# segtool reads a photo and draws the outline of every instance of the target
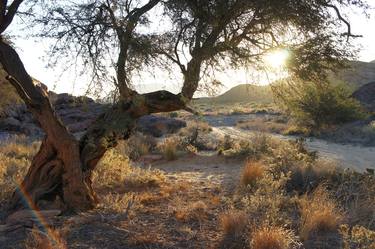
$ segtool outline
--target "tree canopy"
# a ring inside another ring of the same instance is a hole
[[[91,181],[92,172],[107,150],[116,146],[118,140],[129,138],[138,118],[151,113],[168,112],[184,109],[192,112],[188,105],[203,78],[209,76],[210,69],[244,66],[262,67],[262,56],[276,48],[287,48],[292,55],[288,64],[289,72],[306,79],[323,74],[325,70],[336,67],[343,60],[353,55],[349,40],[353,36],[350,24],[341,13],[342,9],[356,7],[364,10],[368,7],[363,0],[138,0],[96,0],[44,1],[2,0],[0,4],[0,61],[9,81],[23,100],[46,134],[42,144],[24,180],[12,199],[12,208],[18,208],[23,205],[22,196],[26,194],[35,206],[42,200],[54,200],[58,195],[68,208],[80,210],[91,208],[98,202]],[[118,92],[118,101],[94,121],[79,141],[73,136],[56,115],[45,90],[40,86],[34,84],[15,49],[3,39],[3,35],[17,14],[24,15],[32,26],[36,27],[34,35],[42,39],[52,38],[54,42],[50,53],[55,59],[74,58],[73,62],[82,65],[84,73],[91,73],[94,83],[113,82]],[[174,70],[173,64],[178,67],[182,76],[182,87],[178,95],[164,90],[142,94],[137,93],[132,86],[135,74],[150,67],[157,67],[164,70]]]
[[[138,0],[89,0],[87,1],[53,1],[43,2],[40,8],[44,10],[34,14],[33,23],[42,29],[38,36],[51,38],[55,41],[50,52],[56,62],[63,58],[80,59],[85,73],[90,73],[95,83],[113,82],[120,93],[125,98],[131,95],[133,76],[152,67],[157,67],[163,70],[179,69],[183,76],[184,82],[182,91],[190,98],[196,89],[199,80],[210,75],[211,71],[231,67],[249,66],[256,68],[263,68],[262,56],[276,48],[287,48],[292,54],[287,69],[305,78],[328,69],[335,68],[340,61],[350,58],[353,54],[349,39],[354,36],[349,21],[344,18],[340,11],[354,6],[364,10],[368,7],[364,1],[322,0],[252,0],[171,0],[167,1],[155,0],[148,1]]]

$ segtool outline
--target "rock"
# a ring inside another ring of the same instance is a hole
[[[80,122],[71,123],[70,125],[67,125],[68,128],[70,132],[75,133],[80,133],[87,130],[87,129],[91,124],[94,120],[92,119],[88,119]]]
[[[20,121],[13,117],[9,117],[0,121],[0,129],[3,130],[15,132],[22,132],[21,123]]]
[[[366,84],[361,87],[352,94],[352,98],[353,97],[359,101],[367,110],[371,112],[375,112],[375,82],[371,82],[371,83]]]
[[[85,97],[75,97],[67,93],[57,94],[49,91],[49,96],[58,116],[61,120],[68,128],[73,133],[84,133],[94,120],[108,108],[107,105],[94,102],[91,98]],[[41,136],[43,132],[36,123],[31,114],[26,109],[25,105],[17,105],[6,110],[5,118],[0,118],[0,131],[7,132],[19,133],[28,135]],[[138,123],[138,131],[158,137],[168,133],[173,133],[186,126],[186,122],[176,119],[163,117],[154,115],[150,115],[140,119]]]
[[[175,133],[176,132],[181,129],[181,128],[186,127],[186,122],[178,119],[169,118],[160,116],[152,115],[149,115],[142,117],[138,120],[137,125],[137,130],[145,134],[148,134],[157,137],[159,137],[165,134]]]

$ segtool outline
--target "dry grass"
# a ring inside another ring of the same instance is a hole
[[[187,203],[183,202],[180,198],[176,198],[175,201],[176,207],[174,213],[177,220],[182,222],[197,221],[201,222],[205,220],[207,216],[208,207],[206,203],[202,201],[198,201],[190,203]]]
[[[156,141],[153,137],[139,133],[136,133],[130,137],[127,141],[124,141],[120,142],[116,149],[122,154],[128,156],[130,159],[135,160],[139,159],[141,156],[146,155],[153,151],[155,149],[156,145]]]
[[[375,249],[375,231],[370,230],[362,226],[355,225],[351,230],[348,225],[342,225],[340,228],[340,232],[343,238],[344,249],[354,248],[363,249]]]
[[[251,234],[251,240],[250,244],[252,249],[287,249],[296,248],[298,244],[296,241],[292,232],[281,227],[269,226],[263,226]]]
[[[3,205],[9,198],[9,197],[16,187],[15,183],[21,182],[28,169],[31,164],[32,159],[39,149],[40,143],[36,142],[31,143],[27,141],[24,137],[18,137],[13,140],[0,144],[0,186],[1,190],[0,195],[0,205]]]
[[[165,177],[163,172],[159,170],[150,168],[144,169],[136,166],[132,166],[129,161],[127,157],[121,154],[116,150],[109,150],[105,155],[99,163],[94,173],[93,178],[93,186],[98,190],[107,190],[111,189],[116,188],[117,191],[127,191],[147,188],[150,187],[157,187],[161,185],[165,182]]]
[[[344,218],[344,216],[334,200],[323,187],[318,187],[310,197],[306,196],[300,200],[300,204],[301,220],[300,235],[303,240],[307,240],[316,234],[319,234],[333,232],[337,232],[337,230],[342,223]]]
[[[179,142],[178,138],[174,137],[171,137],[166,139],[159,145],[159,149],[163,155],[164,158],[169,161],[174,160],[177,158],[177,150],[179,143]]]
[[[48,233],[46,233],[36,229],[33,229],[29,234],[26,240],[25,244],[25,248],[28,249],[68,249],[67,243],[63,237],[61,232],[57,230],[48,229]]]
[[[265,167],[261,162],[251,161],[247,161],[242,171],[241,176],[241,185],[246,187],[247,186],[255,186],[256,182],[264,176],[265,172]]]
[[[286,132],[284,131],[288,129],[288,126],[287,121],[281,120],[281,118],[277,119],[278,118],[257,117],[244,121],[238,123],[237,126],[238,127],[243,129],[261,132],[277,133],[280,134]]]
[[[239,238],[245,234],[246,228],[248,224],[248,217],[246,213],[242,211],[232,210],[234,211],[229,211],[221,215],[220,220],[220,226],[224,233],[224,237],[228,238],[235,239]]]

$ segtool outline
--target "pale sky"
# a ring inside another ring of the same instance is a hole
[[[73,69],[63,73],[63,77],[59,77],[62,72],[56,68],[46,68],[47,63],[43,58],[50,43],[40,40],[36,41],[32,38],[26,39],[19,38],[15,40],[15,45],[30,75],[36,78],[48,86],[50,90],[58,92],[67,92],[76,95],[84,94],[87,89],[87,80],[82,77],[76,77],[76,73]],[[370,20],[361,14],[350,14],[350,20],[353,33],[363,35],[363,38],[358,38],[356,42],[362,49],[359,55],[359,60],[367,62],[375,60],[375,10],[370,10]],[[179,89],[182,81],[180,72],[177,69],[175,74],[167,76],[163,74],[157,73],[155,78],[150,76],[135,80],[135,86],[137,91],[144,92],[162,89],[169,90],[175,92]],[[237,71],[229,70],[229,71],[215,75],[216,79],[222,82],[225,86],[220,90],[222,92],[236,85],[247,83],[267,84],[268,81],[265,76],[250,71],[242,70]],[[368,0],[372,5],[375,9],[375,0]]]

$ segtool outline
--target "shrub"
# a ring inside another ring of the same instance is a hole
[[[244,233],[248,224],[248,218],[246,213],[242,211],[232,210],[233,211],[228,211],[228,212],[221,215],[220,219],[220,223],[221,229],[223,230],[225,238],[237,239],[244,235]]]
[[[206,204],[202,201],[198,201],[191,203],[185,203],[180,199],[178,198],[174,200],[176,204],[175,215],[176,219],[183,222],[194,221],[202,222],[203,220],[207,218],[207,212],[208,208]]]
[[[170,118],[177,118],[179,116],[178,112],[170,112],[169,115]]]
[[[222,152],[224,156],[240,158],[245,158],[244,157],[249,159],[258,160],[267,155],[271,152],[273,145],[274,140],[270,136],[263,133],[255,133],[252,137],[247,140],[242,140],[236,143],[232,144],[231,148]]]
[[[187,127],[186,127],[182,129],[181,130],[178,135],[182,138],[181,141],[181,146],[184,147],[183,149],[189,145],[193,146],[198,149],[201,150],[209,149],[209,146],[206,140],[207,139],[202,138],[202,134],[206,134],[212,131],[212,129],[209,125],[208,123],[200,121],[189,121]]]
[[[316,234],[322,234],[337,231],[339,227],[343,221],[343,215],[341,211],[330,195],[328,193],[323,187],[318,187],[310,197],[305,196],[305,197],[301,199],[300,205],[301,219],[301,225],[300,232],[302,240],[307,240]]]
[[[244,168],[243,168],[241,176],[241,185],[246,187],[247,186],[254,186],[259,179],[263,177],[265,169],[264,165],[262,163],[253,161],[247,161]]]
[[[170,160],[175,160],[177,157],[177,149],[179,145],[179,143],[178,139],[174,137],[169,137],[171,138],[166,138],[159,146],[159,148],[165,159]]]
[[[258,180],[255,188],[248,189],[244,192],[241,201],[243,208],[246,212],[252,224],[258,224],[266,222],[270,224],[279,225],[285,225],[291,223],[289,209],[293,209],[294,204],[292,199],[288,197],[285,191],[285,186],[289,178],[287,175],[281,175],[276,178],[268,171],[265,172],[262,178]]]
[[[125,190],[152,187],[157,187],[161,185],[165,180],[165,176],[160,170],[152,169],[144,169],[134,166],[130,165],[129,159],[125,156],[121,154],[115,149],[107,151],[107,152],[98,164],[95,171],[93,173],[93,186],[98,190],[112,188],[116,187],[125,189]]]
[[[327,126],[345,123],[351,121],[363,118],[364,114],[363,110],[359,102],[350,97],[351,93],[344,85],[335,85],[328,83],[321,83],[303,82],[296,80],[292,82],[281,83],[273,88],[278,101],[283,109],[288,113],[301,125],[310,128],[314,130],[318,130]]]
[[[251,249],[283,249],[300,248],[300,244],[297,240],[292,232],[281,227],[269,226],[263,226],[251,234]]]
[[[140,158],[142,156],[147,154],[153,150],[154,150],[156,146],[156,142],[154,138],[150,136],[144,135],[140,133],[136,133],[133,135],[126,141],[121,142],[117,147],[118,150],[122,153],[127,156],[131,159],[136,160]]]
[[[351,230],[348,225],[342,225],[340,228],[340,232],[343,238],[344,246],[343,248],[347,249],[351,248],[362,249],[375,249],[375,231],[370,230],[362,226],[355,225]]]
[[[107,151],[103,158],[99,162],[96,169],[93,173],[93,186],[99,189],[104,187],[113,188],[111,187],[122,185],[125,180],[132,170],[130,166],[129,159],[125,156],[121,154],[116,150],[112,149],[112,150]]]

